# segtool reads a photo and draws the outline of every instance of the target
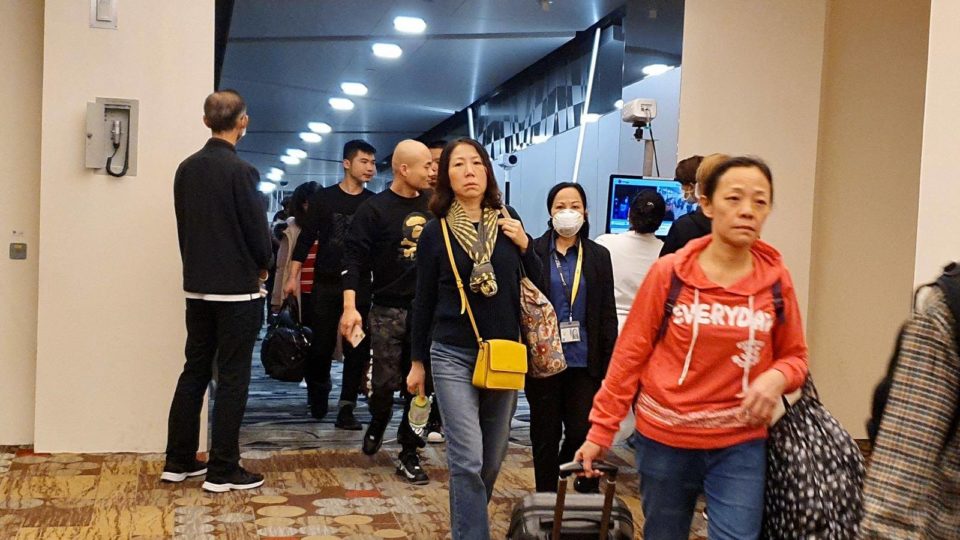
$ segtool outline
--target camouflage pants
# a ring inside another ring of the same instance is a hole
[[[406,389],[406,377],[410,367],[410,310],[406,309],[372,305],[369,314],[370,341],[372,353],[372,367],[371,394],[368,401],[369,408],[375,421],[388,422],[392,414],[394,393],[399,390],[404,399],[403,415],[398,430],[398,441],[404,449],[422,446],[422,441],[414,433],[410,427],[407,417],[410,405],[411,396]]]

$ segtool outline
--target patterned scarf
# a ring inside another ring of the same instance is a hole
[[[446,218],[449,226],[458,243],[470,257],[474,264],[469,281],[470,288],[473,292],[482,294],[487,297],[493,297],[498,291],[495,273],[490,260],[496,240],[498,231],[497,221],[499,217],[498,211],[491,208],[482,208],[482,216],[477,229],[459,202],[454,198]]]

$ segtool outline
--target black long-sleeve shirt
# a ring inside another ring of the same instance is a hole
[[[338,184],[323,189],[317,190],[309,204],[307,213],[300,225],[301,231],[291,258],[302,263],[307,259],[310,248],[314,242],[319,240],[314,272],[313,294],[326,295],[338,295],[342,293],[342,273],[345,268],[344,247],[353,217],[362,203],[375,195],[366,188],[356,195],[347,193]],[[357,305],[369,305],[369,279],[358,281]]]
[[[432,217],[428,209],[428,197],[423,193],[411,198],[402,197],[389,189],[371,197],[359,207],[354,215],[344,248],[344,260],[343,289],[357,291],[369,271],[372,275],[372,303],[383,307],[409,308],[415,293],[418,250],[418,242],[425,225]]]
[[[660,252],[660,257],[673,253],[684,247],[691,240],[705,236],[711,233],[712,227],[712,222],[703,212],[700,207],[696,211],[682,216],[674,222],[666,238]]]
[[[445,246],[439,220],[433,220],[425,227],[421,236],[417,265],[417,288],[412,321],[412,360],[427,361],[431,341],[467,348],[477,349],[477,340],[466,313],[462,314],[460,298]],[[459,272],[482,339],[509,339],[516,340],[520,338],[520,289],[521,265],[534,284],[541,281],[541,262],[534,250],[532,237],[525,253],[521,255],[519,248],[505,235],[499,231],[491,258],[499,291],[490,298],[469,290],[469,278],[474,263],[451,234],[450,241]],[[512,208],[507,209],[514,218],[520,219]]]
[[[174,182],[174,200],[180,249],[183,266],[183,287],[186,292],[206,294],[255,294],[259,292],[258,273],[269,268],[273,256],[272,245],[263,198],[257,189],[259,174],[254,167],[237,156],[234,145],[222,139],[211,137],[203,148],[183,161],[177,169]]]

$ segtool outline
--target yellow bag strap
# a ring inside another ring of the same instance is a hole
[[[478,344],[482,346],[483,341],[480,335],[469,303],[464,288],[463,283],[458,271],[452,250],[446,217],[440,219],[443,237],[451,267],[459,291],[461,302],[461,313],[467,312],[470,322],[477,339]]]

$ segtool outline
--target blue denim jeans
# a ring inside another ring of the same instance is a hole
[[[443,407],[441,412],[446,438],[450,499],[451,531],[453,540],[486,540],[490,538],[487,507],[503,460],[507,450],[511,420],[516,408],[517,392],[478,389],[472,385],[472,375],[476,360],[476,350],[434,342],[430,350],[432,374],[436,394]]]
[[[759,538],[762,520],[766,461],[765,440],[755,440],[716,450],[693,450],[676,448],[664,445],[636,433],[633,438],[640,481],[640,490],[645,521],[643,537],[647,540],[687,540],[697,496],[704,492],[709,515],[707,536],[711,540],[747,540]]]

